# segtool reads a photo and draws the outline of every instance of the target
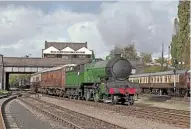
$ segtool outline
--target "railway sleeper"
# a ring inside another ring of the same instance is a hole
[[[34,109],[41,112],[42,113],[57,120],[58,121],[62,121],[63,122],[64,120],[64,125],[68,125],[68,127],[71,127],[75,129],[84,129],[76,125],[75,124],[68,121],[62,118],[60,118],[53,114],[49,112],[39,108],[39,107],[36,106],[30,103],[25,101],[22,99],[20,99],[20,100],[30,106]]]
[[[109,123],[105,121],[94,118],[95,117],[87,116],[85,115],[85,117],[89,117],[87,118],[92,120],[91,121],[95,122],[102,126],[103,129],[105,127],[107,129],[109,127],[112,129],[116,129],[114,128],[121,129],[126,129],[124,128],[114,124]],[[63,107],[62,107],[52,104],[51,103],[40,100],[38,100],[34,98],[31,98],[41,102],[46,103],[49,105],[54,106],[52,107],[58,108],[62,110],[63,108]],[[75,112],[76,114],[83,115],[84,118],[84,115],[84,114],[83,114],[73,111],[70,112]],[[67,109],[64,108],[64,110],[66,110],[70,111],[71,110]]]

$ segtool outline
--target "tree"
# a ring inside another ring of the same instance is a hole
[[[156,59],[155,60],[156,63],[160,63],[162,66],[162,57],[160,57]],[[163,60],[163,64],[167,64],[168,62],[168,61],[165,57]]]
[[[14,74],[10,75],[9,80],[9,82],[10,86],[14,86],[18,84],[17,79],[17,75],[12,75]]]
[[[178,28],[178,18],[175,18],[174,23],[174,32],[172,36],[171,49],[171,54],[172,58],[171,62],[172,62],[179,57],[176,56],[178,56],[177,54],[178,42],[178,31],[179,33]]]
[[[155,60],[156,63],[160,63],[161,67],[162,65],[162,64],[166,64],[166,67],[164,68],[162,66],[161,70],[161,71],[166,70],[168,70],[168,64],[167,66],[168,62],[167,58],[163,58],[162,60],[162,57],[160,57],[156,59]]]
[[[171,54],[173,58],[173,60],[176,59],[181,62],[185,62],[185,65],[188,69],[190,65],[190,23],[190,1],[182,0],[184,1],[179,1],[178,10],[178,19],[176,18],[174,22],[174,28],[176,28],[175,30],[176,34],[175,32],[172,37],[171,50]]]
[[[135,60],[139,59],[141,57],[138,57],[137,52],[134,45],[135,44],[131,44],[127,46],[122,49],[122,53],[124,58],[126,59]]]
[[[117,46],[115,46],[115,48],[110,51],[110,55],[114,55],[117,51],[118,54],[120,52],[125,59],[132,60],[136,60],[140,58],[137,54],[134,44],[131,44],[123,48],[121,48]]]
[[[184,59],[179,61],[184,61],[187,66],[189,66],[190,60],[190,37],[189,39],[190,31],[190,24],[189,26],[190,20],[190,1],[179,1],[178,10],[179,26],[179,36],[178,40],[181,45],[179,46],[183,48],[183,49],[178,50],[181,52],[178,52],[182,55],[179,57]]]
[[[28,74],[11,74],[9,78],[9,82],[10,86],[19,86],[19,80],[24,79],[30,79],[30,76],[32,75]]]
[[[121,48],[116,45],[115,45],[114,49],[110,50],[110,55],[113,55],[121,53],[122,55],[122,48]]]
[[[145,53],[141,53],[141,57],[143,61],[144,64],[151,62],[152,62],[152,54]]]

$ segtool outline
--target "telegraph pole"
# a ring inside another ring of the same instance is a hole
[[[164,44],[162,40],[162,60],[161,69],[163,72],[163,68],[164,58]]]
[[[168,49],[168,58],[167,67],[168,69],[168,67],[170,64],[169,65],[170,59],[170,48],[171,48],[169,44]]]

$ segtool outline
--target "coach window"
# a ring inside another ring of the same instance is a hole
[[[176,82],[179,82],[178,77],[178,75],[176,75]]]
[[[171,82],[172,82],[171,79],[171,77],[172,76],[168,75],[168,81]]]
[[[158,76],[156,76],[156,83],[158,83]]]
[[[163,81],[163,76],[160,76],[160,80],[161,84],[163,82],[162,79]]]
[[[156,75],[155,77],[155,83],[159,82],[158,81],[158,77]]]
[[[177,75],[177,80],[179,83],[179,79],[180,75]]]
[[[164,76],[165,80],[164,80],[166,84],[167,80],[167,76]]]
[[[160,77],[159,75],[157,79],[158,83],[160,83]]]

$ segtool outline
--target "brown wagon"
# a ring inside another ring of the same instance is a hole
[[[65,86],[64,88],[65,82],[65,69],[71,66],[73,66],[76,64],[70,64],[66,65],[55,67],[48,69],[43,70],[40,72],[33,75],[32,74],[31,81],[33,84],[37,84],[38,81],[38,87],[41,87],[37,89],[40,89],[39,92],[44,93],[46,93],[56,95],[62,95],[62,91],[63,93]],[[37,80],[34,78],[37,76],[37,74],[39,79]],[[34,80],[36,81],[33,81]]]

